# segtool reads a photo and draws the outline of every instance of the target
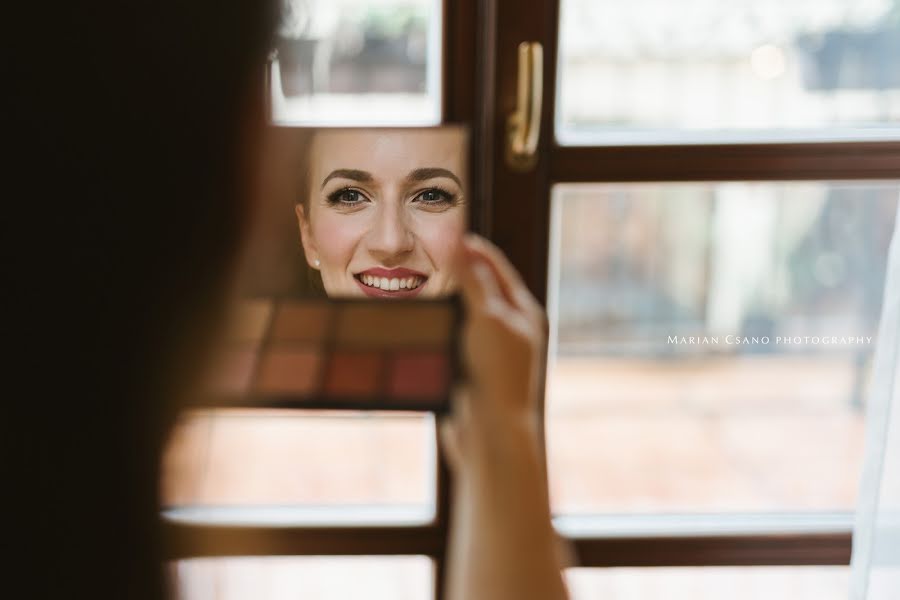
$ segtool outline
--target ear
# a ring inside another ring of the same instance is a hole
[[[311,233],[309,220],[306,215],[302,203],[295,204],[295,213],[297,217],[301,242],[306,260],[309,266],[314,269],[318,269],[317,263],[318,259],[318,251],[315,242]]]

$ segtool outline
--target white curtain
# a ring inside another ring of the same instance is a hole
[[[886,277],[884,299],[867,406],[866,437],[866,449],[856,523],[854,529],[850,600],[900,600],[900,215],[897,215],[891,246]]]

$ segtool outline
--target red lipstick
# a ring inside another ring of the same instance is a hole
[[[380,277],[384,277],[389,279],[394,278],[406,278],[414,276],[420,277],[423,279],[427,279],[427,275],[418,271],[405,268],[394,268],[390,269],[381,267],[374,267],[357,273],[357,276],[362,275],[368,275]]]

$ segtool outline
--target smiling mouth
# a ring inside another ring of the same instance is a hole
[[[384,292],[411,291],[415,290],[424,284],[427,278],[417,275],[399,278],[395,277],[390,278],[371,275],[364,273],[353,276],[363,285],[374,290],[380,290]]]

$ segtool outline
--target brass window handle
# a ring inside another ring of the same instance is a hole
[[[509,115],[507,122],[506,151],[506,162],[511,169],[518,171],[527,171],[533,168],[537,161],[537,151],[540,133],[542,100],[543,94],[543,48],[539,42],[522,42],[518,48],[517,105],[515,111]]]

